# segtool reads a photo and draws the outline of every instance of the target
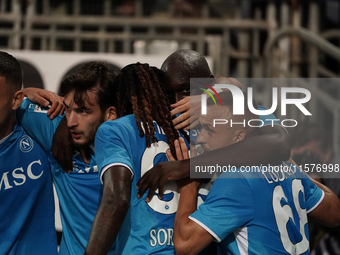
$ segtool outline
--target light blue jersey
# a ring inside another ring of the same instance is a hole
[[[194,221],[210,233],[219,244],[219,254],[256,254],[260,255],[289,254],[309,254],[309,243],[307,214],[317,207],[324,197],[324,193],[302,172],[289,163],[283,163],[283,168],[277,172],[252,169],[257,172],[223,173],[214,183],[205,202],[189,218]]]
[[[73,172],[69,173],[65,173],[52,156],[51,149],[53,136],[62,118],[61,116],[57,116],[54,120],[50,120],[46,113],[48,111],[32,103],[26,98],[18,111],[18,117],[26,131],[39,143],[47,153],[52,169],[52,174],[60,204],[60,211],[63,230],[63,234],[59,252],[62,255],[66,255],[83,254],[87,244],[93,221],[101,200],[102,186],[98,178],[98,168],[95,160],[94,149],[90,148],[90,164],[85,164],[79,151],[75,150],[73,157]],[[114,245],[110,250],[110,254],[114,254]]]
[[[136,186],[141,177],[156,164],[160,162],[168,161],[165,153],[169,146],[165,135],[160,127],[154,123],[158,143],[152,144],[150,148],[146,147],[145,137],[140,137],[136,122],[134,115],[128,115],[117,120],[104,122],[98,129],[95,140],[96,156],[98,167],[102,177],[105,171],[112,165],[122,165],[126,167],[130,170],[132,175],[131,196],[130,210],[131,216],[131,231],[124,250],[122,254],[130,255],[133,254],[174,254],[173,233],[173,227],[175,215],[178,207],[179,195],[179,191],[175,182],[170,182],[165,185],[163,200],[161,200],[155,195],[150,203],[144,202],[148,193],[147,191],[141,199],[137,199],[137,191]],[[121,244],[118,236],[116,240],[117,246]]]
[[[20,125],[16,125],[13,132],[7,137],[0,141],[0,164],[1,168],[0,195],[1,206],[0,215],[1,220],[0,227],[0,254],[7,255],[36,255],[57,254],[57,244],[54,220],[54,201],[50,166],[46,154],[41,148],[23,129]]]

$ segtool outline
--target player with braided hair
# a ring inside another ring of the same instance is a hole
[[[117,254],[174,254],[173,233],[173,225],[179,198],[178,189],[175,182],[171,182],[166,185],[163,200],[155,196],[150,203],[144,199],[137,199],[137,182],[155,163],[168,161],[166,155],[171,147],[174,156],[175,148],[174,141],[179,139],[183,141],[172,122],[170,105],[159,77],[161,72],[157,69],[146,64],[136,63],[124,67],[116,78],[114,86],[116,91],[117,102],[116,106],[117,120],[104,122],[97,130],[95,141],[96,159],[101,180],[103,184],[103,196],[93,224],[87,248],[85,254],[106,254],[107,250],[115,240]]]
[[[138,63],[129,65],[123,68],[120,75],[117,77],[116,84],[118,91],[118,96],[117,113],[119,117],[134,113],[137,126],[142,138],[145,134],[147,147],[151,147],[151,143],[158,142],[157,138],[155,136],[155,129],[153,125],[154,120],[163,130],[168,140],[171,152],[175,153],[174,146],[174,141],[179,138],[179,136],[172,122],[170,111],[171,110],[169,102],[165,94],[164,88],[159,78],[160,73],[158,69],[147,64],[142,64]]]

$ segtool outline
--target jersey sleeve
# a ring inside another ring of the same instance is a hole
[[[52,144],[53,136],[59,124],[63,117],[59,115],[52,120],[47,115],[47,111],[50,109],[33,103],[27,98],[23,100],[23,101],[20,107],[17,111],[17,117],[19,123],[32,138],[39,143],[42,148],[46,151],[50,151]]]
[[[254,209],[252,195],[249,187],[245,179],[219,178],[213,184],[205,202],[199,206],[198,210],[189,216],[189,218],[201,226],[215,238],[215,240],[219,242],[224,239],[228,235],[248,222],[252,220]]]
[[[102,182],[102,177],[105,171],[110,167],[116,165],[121,165],[126,167],[130,170],[133,176],[133,162],[131,154],[128,150],[129,136],[123,127],[113,121],[106,121],[98,128],[95,139],[95,150],[96,160],[98,167],[100,175],[100,179]]]
[[[302,179],[304,187],[306,187],[305,190],[306,193],[305,196],[306,209],[307,213],[309,213],[315,209],[322,201],[324,197],[324,191],[321,189],[315,184],[307,177]]]

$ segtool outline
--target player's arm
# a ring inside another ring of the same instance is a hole
[[[115,240],[123,222],[130,206],[131,186],[131,173],[129,169],[123,166],[112,166],[103,175],[103,194],[102,199],[93,223],[88,243],[86,249],[85,254],[89,255],[90,254],[99,255],[108,253]]]
[[[197,202],[198,190],[199,183],[191,180],[187,178],[187,179],[179,181],[178,183],[180,187],[180,197],[178,211],[177,209],[174,225],[174,243],[176,251],[176,254],[196,254],[204,248],[211,242],[212,242],[213,238],[208,232],[193,221],[189,219],[189,215],[196,211],[197,206]],[[174,144],[176,152],[176,156],[178,160],[188,159],[189,155],[187,147],[183,138],[178,139],[180,140],[175,140]],[[171,162],[177,162],[168,149],[167,156]],[[195,153],[195,151],[191,153]]]
[[[318,187],[324,191],[324,197],[321,203],[312,211],[308,214],[308,215],[321,224],[331,228],[338,227],[340,224],[340,205],[338,197],[335,195],[333,191],[326,186],[315,180],[314,181],[311,177],[312,182],[318,186]]]
[[[53,136],[52,146],[51,148],[52,154],[55,159],[62,168],[64,172],[72,172],[73,170],[73,159],[74,144],[73,146],[71,135],[67,127],[67,124],[66,117],[64,117],[58,126]],[[85,163],[89,162],[83,158]]]
[[[340,224],[340,206],[339,199],[336,195],[331,189],[312,178],[308,176],[312,182],[324,191],[324,197],[320,204],[312,211],[307,215],[312,218],[321,224],[331,228],[338,227]],[[296,163],[291,157],[288,161],[298,167],[299,167]]]
[[[41,106],[37,105],[27,98],[22,101],[21,107],[16,110],[16,114],[18,122],[33,139],[39,143],[42,148],[46,151],[50,151],[52,144],[52,138],[55,131],[57,127],[60,122],[62,117],[58,116],[52,120],[50,118],[47,114],[49,108],[45,108]]]
[[[72,172],[73,167],[72,162],[73,151],[74,149],[66,123],[66,118],[64,117],[60,122],[53,136],[52,148],[51,148],[53,156],[65,172]],[[30,100],[34,103],[39,104],[46,107],[50,105],[50,109],[46,112],[50,119],[54,119],[58,114],[62,115],[64,113],[65,107],[63,103],[63,98],[53,92],[37,88],[26,88],[22,90],[29,100]],[[18,114],[19,118],[24,115]],[[24,127],[29,131],[26,124]]]
[[[284,129],[281,126],[276,125],[272,126],[265,126],[260,128],[259,135],[251,137],[242,141],[220,149],[204,153],[204,154],[188,160],[158,163],[142,177],[138,183],[139,195],[140,197],[149,189],[148,199],[152,198],[156,189],[163,186],[169,180],[177,180],[189,177],[190,175],[190,166],[202,166],[211,165],[211,163],[222,165],[230,165],[238,167],[247,166],[266,164],[274,164],[288,159],[290,155],[290,147],[288,135]]]
[[[177,255],[186,254],[184,255],[192,254],[196,254],[204,248],[213,241],[213,237],[203,228],[195,222],[189,219],[189,215],[196,211],[197,205],[197,190],[199,183],[194,181],[188,181],[188,183],[180,188],[180,197],[179,204],[175,219],[174,226],[174,244]]]
[[[65,108],[63,104],[63,97],[61,97],[55,93],[53,92],[42,89],[36,88],[26,88],[22,90],[27,97],[27,98],[34,103],[39,104],[46,107],[51,106],[49,110],[47,111],[47,115],[51,118],[49,119],[54,119],[58,114],[62,115],[64,112]]]
[[[65,117],[60,122],[53,136],[52,146],[51,148],[53,156],[65,172],[73,172],[73,167],[72,160],[74,148],[72,141],[71,136],[67,128],[66,119]],[[62,115],[65,109],[63,102],[63,98],[59,96],[53,92],[37,88],[25,88],[23,91],[25,94],[32,102],[45,106],[45,107],[51,105],[50,109],[47,111],[47,115],[52,119],[56,117],[59,113]],[[84,158],[85,163],[88,163],[88,159]],[[83,155],[87,153],[82,152]]]
[[[123,125],[112,121],[106,121],[98,128],[95,139],[95,150],[96,160],[103,185],[103,196],[93,223],[88,243],[86,250],[86,254],[106,254],[114,242],[120,229],[130,205],[131,187],[131,180],[133,175],[131,155],[126,149],[130,136],[126,131]]]

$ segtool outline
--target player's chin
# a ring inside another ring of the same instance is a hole
[[[201,146],[201,154],[203,154],[210,151],[208,148]]]
[[[80,148],[84,147],[88,147],[91,143],[88,139],[73,139],[73,143],[76,147]]]

